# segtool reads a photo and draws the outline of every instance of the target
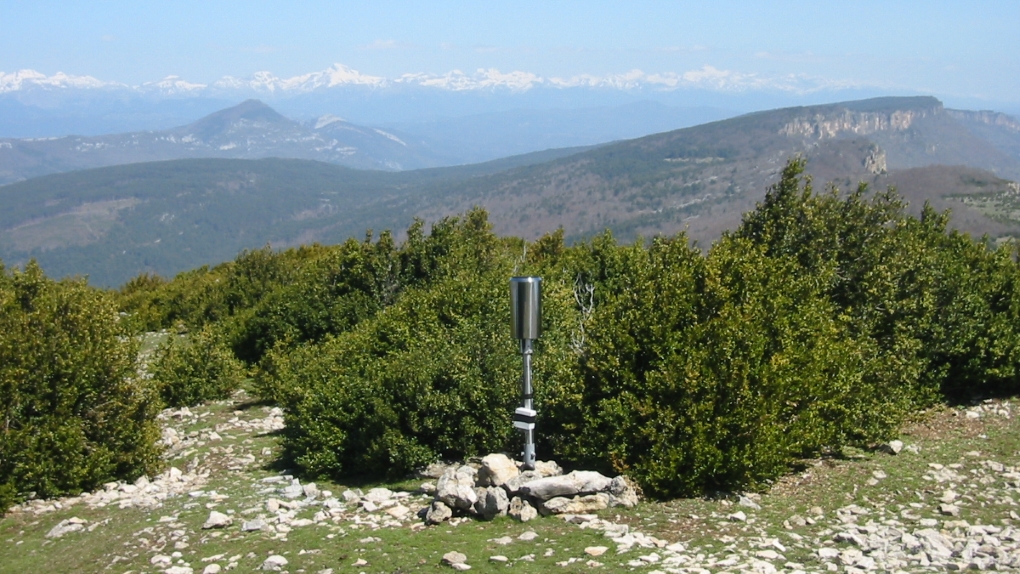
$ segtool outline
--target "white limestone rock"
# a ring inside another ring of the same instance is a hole
[[[369,490],[369,492],[364,495],[364,499],[379,505],[390,500],[395,496],[392,490],[385,488],[374,488]]]
[[[478,499],[474,484],[477,471],[472,467],[465,465],[458,468],[449,468],[439,479],[437,483],[436,498],[452,509],[457,509],[465,511],[472,509]]]
[[[482,458],[481,466],[478,471],[478,476],[477,481],[479,486],[501,486],[509,480],[519,475],[520,471],[514,461],[504,454],[490,454]]]
[[[267,523],[260,518],[257,519],[243,522],[241,529],[244,532],[249,532],[260,531],[267,528]]]
[[[438,524],[450,519],[452,516],[452,509],[440,500],[434,500],[428,508],[425,517],[425,522],[429,524]]]
[[[511,518],[520,522],[527,522],[538,517],[538,512],[527,500],[520,497],[514,497],[509,503],[508,513]]]
[[[233,519],[229,516],[215,510],[210,512],[209,516],[203,525],[201,529],[213,529],[224,528],[231,525],[233,523]]]
[[[62,521],[55,526],[46,534],[45,538],[59,538],[69,533],[81,531],[85,529],[87,521],[77,517],[73,517]]]
[[[613,480],[595,471],[574,471],[566,475],[554,476],[537,479],[524,484],[520,488],[520,493],[541,501],[545,501],[555,497],[570,497],[582,494],[590,494],[608,491]]]
[[[562,468],[554,461],[536,461],[534,471],[541,477],[545,477],[558,476],[563,474]]]
[[[288,564],[288,560],[284,557],[279,555],[271,555],[264,561],[260,567],[261,570],[270,571],[280,571]]]
[[[608,508],[610,499],[610,494],[600,492],[594,494],[572,497],[555,497],[541,503],[539,508],[542,514],[546,515],[579,514],[589,513]]]
[[[446,565],[453,566],[459,564],[465,564],[467,560],[466,555],[459,552],[453,551],[447,553],[443,555],[442,559],[442,563]]]
[[[474,505],[474,512],[484,520],[491,520],[498,516],[504,516],[507,514],[510,502],[504,489],[498,486],[489,486],[491,487],[475,489],[478,499]]]

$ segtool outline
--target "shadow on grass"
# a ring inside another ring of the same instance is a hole
[[[280,406],[267,399],[261,399],[254,397],[250,397],[235,405],[233,409],[247,412],[248,411],[257,408],[265,407],[270,408]]]
[[[997,388],[993,389],[984,389],[979,393],[970,393],[944,394],[943,399],[947,406],[956,408],[961,407],[975,406],[985,401],[1010,399],[1018,397],[1018,388]],[[1008,383],[1003,383],[1001,387],[1009,387]]]

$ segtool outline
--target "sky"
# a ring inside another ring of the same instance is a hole
[[[776,79],[792,76],[809,78],[812,85],[872,88],[893,95],[932,94],[949,104],[983,102],[1020,108],[1020,1],[878,1],[679,2],[634,0],[626,2],[527,1],[337,2],[221,2],[213,0],[60,2],[45,0],[0,0],[0,73],[30,68],[48,75],[61,72],[135,85],[174,74],[192,82],[210,83],[224,76],[244,77],[263,70],[284,78],[319,71],[339,62],[364,74],[394,78],[406,73],[439,73],[495,68],[503,72],[521,70],[547,77],[618,74],[638,69],[646,73],[684,73],[706,67]]]

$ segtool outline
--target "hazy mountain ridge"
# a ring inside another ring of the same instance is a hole
[[[734,228],[742,213],[752,208],[788,157],[799,154],[808,157],[808,169],[818,183],[836,180],[844,190],[861,180],[882,188],[897,171],[936,165],[964,165],[991,171],[977,179],[1004,192],[1008,179],[1020,179],[1020,157],[978,136],[967,126],[953,119],[935,98],[885,98],[872,100],[762,112],[619,143],[545,164],[489,176],[473,182],[469,188],[460,183],[429,195],[394,199],[404,209],[433,218],[478,204],[490,209],[497,231],[533,237],[561,225],[573,236],[585,236],[609,227],[624,235],[669,233],[687,228],[692,237],[706,245],[727,228]],[[929,193],[928,198],[967,193],[968,185],[955,178]],[[966,231],[1007,233],[998,222],[985,230],[973,225]],[[956,219],[974,221],[963,214],[969,210],[960,203]],[[1008,134],[1000,131],[999,136],[1006,141],[1019,141]]]
[[[314,160],[367,169],[413,169],[440,165],[443,161],[429,150],[381,130],[355,125],[339,119],[309,125],[290,120],[258,100],[249,100],[236,106],[209,115],[191,124],[167,130],[86,137],[0,139],[0,184],[52,173],[137,162],[209,157],[256,159],[266,157],[283,157]]]
[[[419,121],[392,123],[384,126],[415,137],[426,145],[470,163],[525,153],[535,150],[574,146],[581,146],[633,138],[698,125],[732,116],[732,112],[708,106],[680,108],[646,100],[617,106],[576,109],[559,109],[545,110],[525,109]],[[482,138],[479,134],[492,134],[494,137]]]
[[[609,229],[622,238],[686,232],[705,247],[724,230],[735,228],[743,213],[754,207],[790,156],[804,155],[818,190],[831,180],[844,191],[863,181],[878,190],[896,184],[915,212],[928,200],[938,209],[954,208],[953,226],[975,235],[1020,236],[1020,196],[1010,174],[1020,173],[1020,158],[1008,152],[1019,140],[1007,123],[978,121],[980,117],[947,112],[935,98],[889,98],[763,112],[588,149],[557,150],[478,165],[398,172],[363,171],[299,160],[186,160],[114,167],[49,176],[0,187],[0,258],[11,264],[36,256],[51,274],[87,273],[100,284],[115,285],[144,270],[165,275],[235,256],[237,250],[270,244],[279,247],[317,241],[329,243],[362,236],[366,229],[403,231],[415,216],[433,220],[479,205],[489,210],[496,232],[533,238],[561,227],[574,240]],[[284,131],[296,124],[265,107],[236,130],[240,132],[262,121]],[[212,134],[225,133],[221,122],[234,127],[236,110],[208,120]],[[971,121],[994,131],[995,138],[982,137]],[[327,117],[319,129],[343,124]],[[380,135],[394,146],[402,144]]]
[[[330,113],[306,122],[292,121],[258,100],[251,100],[217,111],[187,125],[161,130],[86,137],[0,139],[0,185],[52,173],[137,162],[210,157],[256,159],[266,157],[283,157],[321,161],[362,169],[403,170],[475,163],[547,149],[592,145],[685,126],[729,115],[713,108],[679,109],[649,102],[607,108],[543,111],[529,110],[378,127],[356,125]]]

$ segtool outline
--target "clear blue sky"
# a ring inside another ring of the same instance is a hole
[[[323,69],[340,62],[365,74],[392,77],[405,73],[496,68],[504,72],[520,70],[547,76],[622,73],[636,68],[648,73],[681,73],[705,66],[772,77],[798,73],[830,81],[886,89],[891,93],[930,93],[948,100],[981,100],[1020,104],[1020,1],[961,1],[755,2],[577,1],[471,2],[459,1],[407,2],[218,2],[214,0],[57,2],[45,0],[0,0],[0,73],[32,68],[49,75],[58,71],[132,84],[178,75],[192,82],[211,82],[225,75],[243,77],[264,69],[282,78]]]

